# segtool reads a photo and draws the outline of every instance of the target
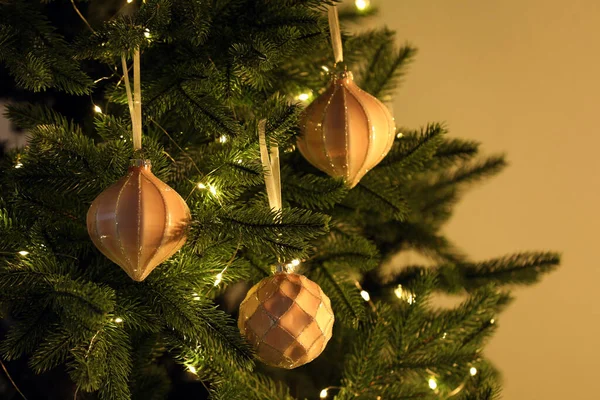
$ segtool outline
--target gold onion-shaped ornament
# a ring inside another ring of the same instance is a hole
[[[87,215],[87,230],[94,244],[105,256],[118,265],[135,281],[143,281],[155,267],[170,257],[182,247],[186,240],[190,214],[188,206],[178,193],[151,173],[151,164],[149,160],[133,160],[127,175],[101,193],[92,203]]]
[[[334,316],[329,298],[325,295],[318,284],[299,274],[279,272],[262,280],[250,289],[240,306],[238,324],[241,333],[255,348],[257,357],[266,364],[281,368],[292,369],[312,361],[322,353],[331,337],[334,321]]]
[[[395,126],[394,119],[387,107],[377,99],[358,87],[354,82],[352,72],[346,71],[333,76],[329,87],[307,107],[303,113],[300,125],[302,133],[297,142],[298,149],[307,161],[330,176],[343,178],[350,188],[356,186],[362,177],[385,157],[391,148],[395,137]]]

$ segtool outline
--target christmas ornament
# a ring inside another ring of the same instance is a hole
[[[179,194],[155,176],[151,171],[150,160],[133,160],[128,174],[100,194],[92,203],[87,215],[87,228],[94,245],[108,258],[117,264],[135,281],[143,281],[155,267],[170,257],[182,247],[186,240],[190,213],[189,208]],[[122,58],[130,111],[132,115],[134,150],[141,150],[141,114],[139,70],[139,49],[134,52],[134,82],[135,102],[131,98],[125,57]]]
[[[381,161],[388,154],[395,138],[395,127],[394,120],[387,108],[376,98],[363,91],[354,83],[352,73],[348,71],[334,76],[328,89],[304,110],[301,125],[302,135],[298,141],[298,148],[302,154],[312,165],[333,177],[342,177],[350,187],[354,187],[367,172]]]
[[[303,365],[313,360],[321,354],[332,335],[334,317],[329,298],[324,294],[319,285],[302,275],[286,272],[280,265],[275,275],[264,279],[251,288],[240,307],[238,326],[242,335],[254,346],[258,359],[269,365],[289,369]],[[279,151],[277,146],[271,146],[270,153],[267,147],[265,133],[266,120],[260,120],[258,127],[261,158],[265,173],[265,183],[270,206],[275,212],[282,209],[279,163]]]
[[[299,151],[312,165],[333,177],[342,177],[351,188],[357,185],[362,177],[385,157],[391,148],[395,137],[395,126],[394,119],[386,106],[377,99],[359,88],[354,82],[352,73],[347,71],[334,75],[327,90],[313,101],[303,113],[300,125],[301,133],[297,143]],[[330,27],[336,63],[343,60],[341,41],[336,8],[331,6],[329,16]]]
[[[334,319],[329,298],[324,294],[318,284],[299,274],[281,272],[262,280],[250,289],[245,299],[241,304],[238,325],[241,332],[254,347],[258,358],[268,365],[289,369],[296,368],[313,360],[321,354],[331,337]]]
[[[135,281],[143,281],[155,267],[170,257],[182,247],[186,240],[187,228],[190,218],[188,206],[178,193],[152,174],[150,160],[134,160],[127,175],[100,194],[93,202],[87,214],[87,224],[88,232],[95,246],[109,259],[117,264]]]

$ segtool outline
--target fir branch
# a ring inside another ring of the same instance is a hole
[[[350,270],[356,269],[357,264],[360,271],[367,272],[376,267],[379,263],[379,254],[376,245],[367,239],[359,235],[341,234],[332,232],[323,240],[319,241],[318,246],[318,250],[309,262],[324,263],[339,270],[343,268]]]
[[[285,166],[282,169],[282,176],[283,186],[286,188],[283,193],[284,198],[304,208],[315,210],[325,210],[331,208],[337,203],[341,202],[347,194],[348,190],[346,186],[342,180],[333,180],[329,178],[325,178],[310,174],[300,174]]]
[[[447,132],[442,125],[436,124],[432,124],[423,129],[419,132],[407,133],[401,139],[396,140],[390,152],[382,162],[374,168],[372,174],[383,175],[393,180],[412,177],[415,173],[420,172],[427,166],[432,158],[436,156],[438,149],[443,142],[442,136]]]
[[[491,283],[498,285],[529,285],[539,281],[542,275],[553,271],[560,264],[560,255],[556,253],[543,252],[539,253],[528,252],[530,253],[520,253],[476,263],[461,263],[454,265],[440,266],[440,275],[443,279],[440,283],[449,290],[455,289],[457,280],[460,286],[468,290],[473,290]]]
[[[328,294],[332,302],[332,307],[342,323],[352,327],[357,327],[359,322],[365,318],[366,312],[364,301],[361,297],[352,279],[348,275],[336,270],[335,266],[325,262],[318,264],[311,264],[312,268],[309,277],[320,285],[324,292]]]
[[[504,156],[499,155],[497,156],[491,156],[479,162],[462,166],[454,171],[440,174],[435,180],[431,186],[426,189],[429,191],[433,191],[442,189],[448,186],[471,183],[492,176],[498,173],[507,166]]]

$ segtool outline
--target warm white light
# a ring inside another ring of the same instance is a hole
[[[17,169],[24,167],[22,166],[24,165],[20,162],[16,163],[18,164],[15,164],[14,168]]]
[[[303,93],[297,96],[298,101],[299,100],[302,101],[306,101],[310,98],[310,94],[308,93]]]
[[[369,7],[370,1],[368,0],[355,0],[355,6],[356,6],[358,10],[362,11]]]
[[[471,376],[475,376],[477,373],[477,369],[475,367],[471,367],[469,371]]]
[[[127,0],[127,3],[131,3],[134,1],[132,0]]]
[[[369,301],[370,300],[370,296],[368,292],[364,290],[363,289],[360,293],[361,297],[366,301]]]
[[[114,322],[118,323],[122,323],[123,321],[123,319],[119,317],[118,317],[114,319]]]
[[[222,135],[221,137],[220,135],[219,142],[221,143],[225,143],[227,141],[227,137],[226,135]]]
[[[193,295],[193,300],[196,301],[202,300],[201,299],[201,297],[196,295],[194,297]]]
[[[22,256],[26,256],[30,253],[28,251],[22,250],[24,251],[19,251],[18,254],[20,254]]]
[[[144,32],[144,36],[147,38],[150,38],[151,35],[149,30],[147,27]]]
[[[296,259],[295,259],[291,261],[290,264],[295,267],[299,265],[300,264],[300,260]]]
[[[399,284],[395,290],[394,291],[395,295],[400,299],[402,299],[404,292],[402,285]]]
[[[436,379],[430,378],[428,382],[430,389],[435,390],[437,387],[437,382],[434,380]]]
[[[490,321],[490,324],[494,324],[495,323],[495,319],[492,318]]]
[[[190,366],[187,366],[188,371],[192,373],[192,374],[196,374],[197,372],[196,368],[194,366],[188,365]]]
[[[222,273],[218,273],[216,276],[215,283],[214,281],[214,286],[218,286],[221,283],[222,279]]]
[[[399,284],[394,291],[394,294],[400,299],[405,301],[409,304],[413,304],[415,301],[415,296],[410,290],[406,290]]]
[[[241,164],[242,162],[241,158],[240,160],[239,158],[237,161],[238,164]]]
[[[98,105],[94,105],[94,110],[97,114],[98,113],[102,114],[102,110]]]
[[[404,136],[402,132],[400,132],[395,136],[398,138],[402,138]]]
[[[444,332],[442,338],[443,339],[445,339],[447,336],[447,332]]]
[[[321,67],[325,72],[329,72],[329,68],[326,66],[324,65]]]
[[[202,183],[198,183],[197,186],[199,189],[206,189],[206,185]]]
[[[215,187],[211,185],[209,185],[209,191],[214,195],[218,194],[217,193],[217,191]]]
[[[322,389],[324,390],[321,390],[319,397],[322,399],[326,398],[328,395],[328,390],[326,389]]]

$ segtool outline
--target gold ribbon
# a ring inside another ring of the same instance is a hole
[[[336,4],[330,6],[328,10],[328,16],[331,38],[332,45],[335,59],[335,63],[343,62],[343,50],[341,38],[341,32],[339,22],[338,14]]]
[[[282,207],[281,180],[280,175],[280,168],[279,149],[276,144],[272,145],[269,153],[266,142],[266,120],[264,119],[259,121],[258,126],[259,143],[260,149],[261,161],[263,166],[266,189],[270,208],[277,212],[281,211]]]
[[[124,79],[128,102],[132,123],[133,142],[134,150],[140,150],[142,147],[142,123],[141,100],[140,60],[139,48],[135,48],[133,55],[133,86],[134,90],[132,95],[131,89],[129,81],[128,70],[125,52],[121,56]]]

